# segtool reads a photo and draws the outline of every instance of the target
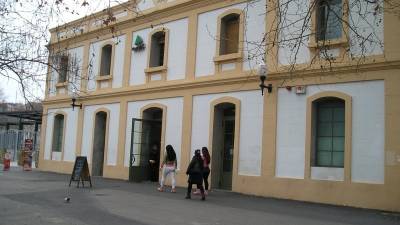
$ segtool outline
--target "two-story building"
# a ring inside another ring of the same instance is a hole
[[[186,169],[195,149],[205,146],[209,148],[212,158],[210,179],[212,189],[223,189],[254,195],[386,210],[400,211],[400,69],[399,18],[385,9],[381,1],[375,4],[354,0],[298,0],[294,1],[238,0],[175,0],[161,1],[142,0],[128,2],[51,30],[50,62],[44,106],[39,169],[70,174],[76,156],[87,156],[92,176],[99,176],[138,181],[150,179],[148,169],[149,149],[154,145],[159,146],[161,158],[168,143],[174,147],[178,158],[177,185],[186,186]],[[268,69],[266,84],[271,84],[271,89],[261,94],[256,66],[265,61]],[[71,107],[72,97],[80,107]]]

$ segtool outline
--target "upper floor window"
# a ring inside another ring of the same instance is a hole
[[[106,44],[108,45],[103,46],[101,52],[101,59],[100,72],[100,76],[106,76],[111,74],[112,55],[112,45],[110,44]]]
[[[324,98],[317,100],[313,103],[313,113],[314,111],[313,125],[315,157],[315,166],[328,167],[344,167],[345,132],[345,101],[338,98],[330,97],[328,98]]]
[[[221,22],[220,33],[220,44],[219,55],[223,55],[235,53],[238,53],[239,47],[239,35],[240,15],[235,13],[233,13],[223,17],[220,22]]]
[[[165,46],[166,40],[166,33],[163,31],[158,31],[151,36],[151,43],[150,56],[149,67],[157,67],[164,66],[165,49],[166,45]]]
[[[69,63],[69,59],[68,55],[61,55],[59,58],[59,64],[58,73],[59,71],[58,83],[63,83],[67,81],[68,67]]]
[[[316,0],[316,37],[317,41],[331,40],[335,39],[339,39],[342,37],[343,27],[343,0]]]
[[[52,144],[52,151],[57,152],[61,152],[62,150],[64,125],[64,115],[60,114],[57,114],[54,119],[53,139]]]

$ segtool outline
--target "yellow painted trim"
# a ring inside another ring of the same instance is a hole
[[[344,182],[351,183],[351,151],[352,113],[352,97],[344,93],[335,91],[325,91],[312,95],[307,98],[306,122],[306,126],[305,157],[305,169],[304,173],[305,175],[305,179],[311,179],[311,167],[312,135],[312,114],[313,102],[319,99],[327,97],[332,97],[340,99],[345,101],[345,139],[344,162]]]
[[[77,134],[76,140],[77,140],[75,148],[75,155],[77,156],[81,156],[83,132],[84,120],[85,105],[82,102],[82,109],[76,108],[75,109],[75,110],[79,110],[78,114],[77,129]]]
[[[80,85],[80,92],[86,92],[87,90],[87,81],[89,69],[89,59],[90,43],[89,41],[85,41],[84,43],[83,50],[83,60],[82,65]]]
[[[213,149],[212,145],[213,141],[214,121],[215,107],[223,103],[232,103],[235,107],[235,127],[234,148],[232,172],[232,190],[235,190],[239,184],[238,183],[238,175],[239,177],[238,171],[239,161],[240,127],[241,102],[239,99],[232,97],[222,97],[212,101],[210,104],[210,110],[209,133],[209,143],[208,143],[210,155],[212,158]],[[212,170],[212,165],[210,165],[210,169]],[[210,177],[212,177],[212,172],[210,173]]]
[[[47,106],[43,106],[42,122],[41,126],[40,135],[40,146],[38,163],[38,167],[41,168],[41,163],[44,159],[46,147],[45,141],[46,141],[47,126],[48,116],[48,108]],[[48,136],[47,138],[49,138]]]
[[[132,44],[133,32],[127,32],[125,38],[124,60],[123,75],[122,83],[122,87],[126,87],[129,86],[129,83],[131,71],[130,72],[131,66],[132,48]]]
[[[106,128],[105,139],[104,150],[103,169],[103,174],[104,172],[104,168],[108,165],[107,162],[109,151],[108,147],[109,135],[109,126],[110,116],[111,114],[109,109],[104,107],[100,107],[102,108],[98,108],[92,115],[92,120],[93,124],[92,131],[92,135],[90,148],[88,154],[90,154],[90,162],[87,162],[91,165],[90,167],[90,171],[91,171],[93,164],[93,148],[95,135],[96,119],[96,115],[101,112],[107,113],[105,114],[107,115],[106,122]]]
[[[188,18],[188,38],[186,46],[187,46],[186,65],[186,79],[191,80],[195,79],[196,58],[197,45],[198,27],[198,15],[196,12],[192,12]]]

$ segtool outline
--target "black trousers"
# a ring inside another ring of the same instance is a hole
[[[194,183],[190,181],[188,181],[187,196],[188,197],[192,196],[191,195],[192,187],[192,185],[196,183]],[[200,189],[202,197],[204,197],[205,196],[204,191],[203,185],[198,183],[197,184],[197,188]]]
[[[209,190],[209,186],[208,179],[210,173],[210,169],[208,168],[206,168],[203,172],[203,181],[204,179],[205,190],[209,191],[207,190]]]

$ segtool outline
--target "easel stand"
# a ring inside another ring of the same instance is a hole
[[[91,177],[89,171],[87,160],[87,158],[82,156],[78,156],[75,161],[73,170],[71,176],[69,184],[70,187],[73,180],[77,182],[77,188],[79,188],[80,181],[82,183],[82,187],[84,187],[84,181],[89,181],[90,187],[92,187]]]

